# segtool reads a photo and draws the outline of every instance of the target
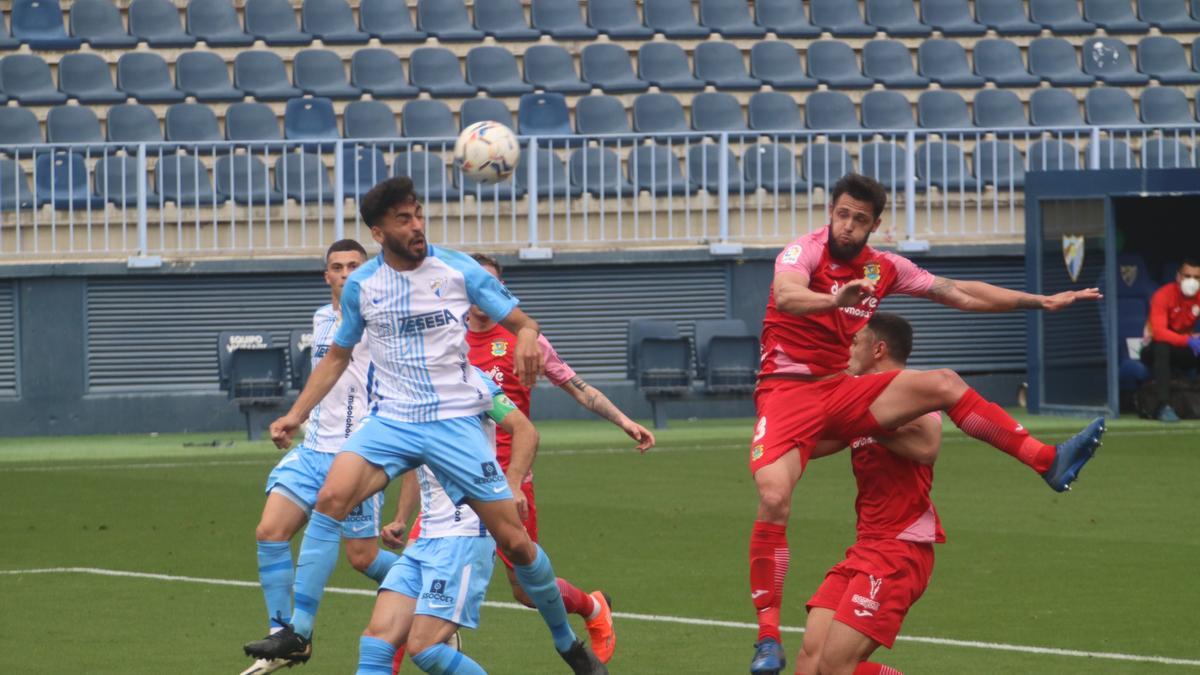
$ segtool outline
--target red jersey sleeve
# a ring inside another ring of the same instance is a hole
[[[814,243],[814,239],[811,235],[802,238],[785,248],[776,259],[775,268],[775,275],[784,272],[794,272],[802,274],[806,279],[811,279],[821,260],[822,248]]]
[[[544,335],[539,335],[538,341],[542,352],[545,376],[554,386],[560,386],[567,383],[576,376],[576,372],[562,360],[552,345]]]
[[[933,285],[935,278],[933,274],[904,257],[890,253],[883,254],[895,267],[897,274],[896,280],[890,292],[919,297],[926,295],[929,289]]]
[[[1174,290],[1178,285],[1172,283],[1165,286],[1156,291],[1151,299],[1149,317],[1150,329],[1152,340],[1169,344],[1178,347],[1187,347],[1189,335],[1176,332],[1169,327],[1169,314],[1176,301]]]

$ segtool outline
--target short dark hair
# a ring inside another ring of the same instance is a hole
[[[882,312],[877,312],[869,320],[867,326],[878,341],[882,341],[887,345],[892,358],[904,365],[912,352],[913,340],[913,330],[911,324],[905,319],[897,314]]]
[[[846,194],[856,200],[872,204],[875,218],[878,219],[882,213],[887,203],[887,192],[881,183],[869,177],[860,174],[850,173],[842,177],[835,183],[831,195],[831,204],[835,204],[841,195]]]
[[[330,257],[334,253],[351,251],[360,253],[366,259],[368,255],[364,247],[357,241],[353,239],[342,239],[332,243],[327,250],[325,256],[325,261],[327,265]]]
[[[389,209],[397,205],[420,201],[410,176],[396,176],[384,180],[372,187],[362,199],[359,209],[363,221],[370,227],[374,227]]]
[[[470,256],[482,266],[490,266],[496,270],[497,275],[502,276],[502,272],[503,272],[501,264],[493,257],[483,253],[474,253]]]
[[[1192,267],[1200,267],[1200,259],[1190,256],[1185,258],[1180,264],[1180,269],[1185,266]]]

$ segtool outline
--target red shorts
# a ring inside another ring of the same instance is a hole
[[[836,439],[847,440],[879,432],[879,425],[869,411],[870,405],[901,371],[855,376],[841,374],[822,380],[807,380],[773,377],[762,380],[755,390],[755,401],[758,419],[751,445],[750,468],[752,473],[774,462],[795,448],[800,452],[802,467],[806,465],[817,442],[822,439]]]
[[[538,542],[538,530],[537,511],[535,501],[535,494],[532,481],[527,479],[521,486],[522,490],[526,497],[528,506],[528,516],[524,519],[523,524],[530,537],[534,542]],[[514,566],[507,559],[501,551],[497,547],[497,554],[504,564],[510,569]]]
[[[893,646],[907,612],[923,594],[931,576],[934,559],[933,546],[890,539],[860,540],[846,551],[846,559],[834,566],[827,574],[822,584],[807,604],[808,609],[823,608],[835,611],[835,619],[888,648]]]

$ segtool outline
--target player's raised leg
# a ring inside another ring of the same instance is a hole
[[[821,607],[812,607],[809,612],[801,649],[797,657],[795,675],[818,675],[821,652],[834,620],[834,610]]]
[[[831,624],[820,654],[818,670],[810,675],[832,675],[901,675],[899,671],[880,664],[866,661],[879,647],[880,643],[845,624],[835,620]]]
[[[379,547],[376,541],[380,534],[380,513],[384,499],[383,493],[377,493],[358,504],[343,521],[342,535],[345,542],[346,556],[352,567],[378,584],[383,582],[390,569],[399,557],[396,553]]]

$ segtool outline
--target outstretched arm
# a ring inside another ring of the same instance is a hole
[[[506,476],[519,516],[523,521],[528,515],[528,505],[521,487],[533,464],[539,442],[539,435],[531,420],[513,406],[496,424],[511,435],[511,454]]]
[[[610,401],[605,394],[576,375],[559,387],[565,391],[582,406],[619,427],[637,443],[637,449],[644,453],[655,445],[655,438],[649,430],[633,421]]]
[[[526,387],[532,387],[536,382],[537,377],[543,373],[544,366],[538,339],[540,332],[539,324],[528,315],[518,308],[513,308],[505,318],[498,323],[518,337],[514,353],[514,371],[521,383]]]
[[[419,506],[419,488],[415,470],[411,470],[402,475],[401,484],[396,514],[392,522],[385,525],[381,528],[381,539],[386,546],[395,549],[402,548],[405,543],[405,538],[408,531],[408,524],[412,519]]]
[[[279,449],[289,448],[295,430],[307,419],[310,412],[331,390],[347,367],[351,359],[352,350],[333,343],[328,351],[313,370],[303,390],[287,414],[275,420],[269,427],[272,440]]]
[[[1096,300],[1103,297],[1097,288],[1091,288],[1075,291],[1067,291],[1049,296],[1032,294],[1004,288],[983,282],[954,280],[943,277],[935,277],[934,282],[924,296],[941,304],[965,311],[988,312],[1001,312],[1022,309],[1056,311],[1064,308],[1079,300]]]

